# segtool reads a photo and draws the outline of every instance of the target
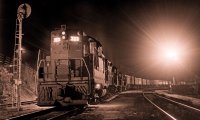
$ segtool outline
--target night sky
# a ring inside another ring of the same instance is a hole
[[[82,29],[87,34],[94,37],[102,43],[105,55],[109,59],[124,73],[133,75],[149,79],[171,79],[173,75],[180,79],[187,79],[196,75],[200,75],[200,68],[199,64],[200,58],[200,1],[186,0],[115,0],[47,0],[1,0],[0,7],[0,52],[8,56],[12,56],[13,52],[16,14],[18,6],[23,3],[27,3],[32,7],[32,12],[29,18],[23,20],[23,31],[24,35],[23,40],[23,46],[27,51],[24,56],[24,61],[33,63],[36,63],[36,58],[38,49],[42,49],[44,55],[48,54],[50,41],[50,32],[55,28],[61,27],[59,25],[65,24],[69,27]],[[182,49],[181,56],[178,62],[167,60],[163,56],[162,50],[166,44]]]

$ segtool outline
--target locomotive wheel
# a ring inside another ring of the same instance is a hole
[[[100,97],[99,97],[98,93],[95,93],[94,96],[94,103],[98,103]]]
[[[92,94],[89,102],[91,104],[99,104],[97,103],[101,102],[101,96],[103,92],[102,90],[94,90],[93,95]]]
[[[99,102],[99,98],[96,96],[99,96],[95,93],[96,94],[93,94],[89,100],[89,104],[98,104]]]

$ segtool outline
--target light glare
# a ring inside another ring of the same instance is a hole
[[[95,87],[95,89],[100,89],[101,88],[101,84],[96,84]]]
[[[62,35],[65,35],[65,31],[64,32],[63,30]]]
[[[178,59],[178,55],[177,51],[173,50],[170,50],[166,51],[166,54],[167,58],[174,60],[177,60]]]
[[[62,39],[65,39],[65,36],[62,36]]]
[[[57,43],[61,41],[61,38],[59,37],[55,37],[54,39],[53,37],[53,42],[56,43]]]
[[[79,37],[77,36],[70,36],[70,41],[77,42],[79,41]]]

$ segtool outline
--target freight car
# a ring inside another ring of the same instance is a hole
[[[134,80],[133,76],[127,75],[125,75],[126,79],[126,89],[128,90],[132,89],[132,88],[134,84],[133,82]]]
[[[103,49],[101,43],[92,37],[84,34],[84,33],[78,30],[67,29],[65,26],[61,26],[61,28],[51,32],[50,55],[46,56],[45,60],[41,60],[40,64],[38,84],[38,100],[37,104],[40,106],[50,106],[59,105],[63,106],[70,105],[83,105],[89,102],[94,102],[99,99],[106,95],[107,91],[115,92],[117,87],[121,89],[122,81],[118,77],[118,69],[112,65],[112,63],[108,60],[106,58],[103,53]]]

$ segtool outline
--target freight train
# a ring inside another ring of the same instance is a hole
[[[132,85],[136,83],[132,76],[122,74],[118,68],[111,63],[103,53],[103,48],[100,42],[94,38],[85,34],[81,30],[67,29],[66,26],[62,25],[61,28],[51,31],[50,55],[45,57],[45,59],[40,61],[39,77],[38,82],[38,95],[37,104],[40,106],[55,106],[80,105],[84,105],[90,102],[95,102],[103,97],[108,93],[113,93],[120,92],[124,90],[133,88]]]
[[[82,31],[78,30],[66,29],[66,26],[60,26],[62,27],[51,32],[50,55],[46,56],[45,60],[41,60],[40,64],[38,84],[38,105],[42,106],[47,105],[47,106],[60,105],[64,106],[72,104],[73,105],[82,105],[86,104],[90,101],[95,101],[105,96],[108,91],[115,92],[118,90],[121,90],[122,78],[118,79],[118,69],[112,65],[112,63],[107,59],[103,53],[103,49],[101,43],[91,36],[85,35]]]

